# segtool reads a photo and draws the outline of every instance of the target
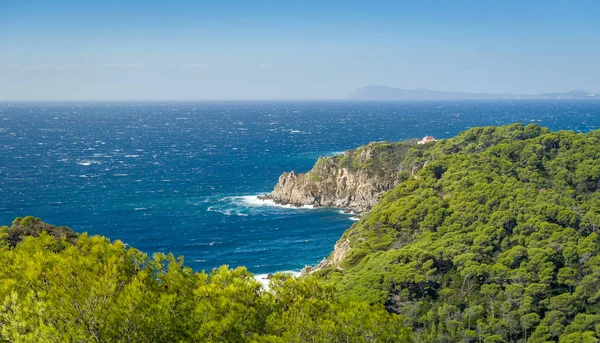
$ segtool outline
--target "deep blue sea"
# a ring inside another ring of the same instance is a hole
[[[255,274],[298,269],[308,264],[315,264],[330,253],[335,242],[352,223],[350,216],[333,209],[300,209],[269,206],[256,201],[256,195],[271,191],[283,171],[308,171],[319,156],[330,155],[373,141],[395,141],[428,135],[446,139],[472,126],[535,122],[555,130],[587,131],[600,128],[600,101],[507,101],[404,102],[204,102],[20,103],[0,102],[0,225],[9,225],[16,216],[34,215],[54,225],[67,225],[77,231],[118,239],[147,253],[168,252],[184,256],[187,264],[195,269],[210,269],[220,265],[245,266]]]

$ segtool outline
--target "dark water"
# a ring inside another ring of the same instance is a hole
[[[234,266],[244,265],[256,273],[301,269],[305,264],[314,264],[330,253],[335,242],[352,223],[349,216],[332,209],[295,209],[267,206],[256,201],[255,195],[271,191],[281,172],[292,170],[300,172],[308,170],[320,155],[329,155],[373,141],[387,140],[394,141],[427,135],[446,138],[472,126],[536,122],[555,130],[587,131],[600,128],[600,101],[482,101],[476,102],[350,102],[98,103],[0,103],[0,223],[8,225],[16,216],[35,215],[48,222],[121,240],[145,252],[169,252],[185,256],[186,263],[196,269],[208,269],[223,264]]]

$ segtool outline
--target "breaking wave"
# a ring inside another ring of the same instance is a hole
[[[254,277],[258,282],[260,282],[263,287],[263,288],[268,289],[269,285],[269,275],[272,275],[277,273],[288,274],[292,274],[290,275],[294,277],[298,277],[301,275],[301,271],[296,271],[292,270],[290,271],[283,271],[272,273],[259,274],[255,274]]]
[[[210,203],[206,210],[210,212],[216,212],[228,216],[236,216],[245,217],[251,215],[263,215],[272,214],[273,210],[283,209],[288,210],[307,210],[314,209],[314,206],[310,205],[299,207],[291,205],[284,205],[276,204],[273,200],[260,198],[261,195],[246,195],[242,196],[230,196],[210,199],[210,198],[203,201],[200,203]]]

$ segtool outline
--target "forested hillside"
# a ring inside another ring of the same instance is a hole
[[[578,134],[566,131],[552,132],[538,126],[515,124],[503,127],[472,128],[450,139],[419,147],[402,147],[402,160],[421,167],[420,171],[400,174],[401,182],[379,200],[376,206],[345,233],[336,246],[336,250],[314,274],[296,278],[277,274],[265,290],[245,268],[230,269],[225,266],[209,272],[196,272],[185,266],[183,259],[159,253],[151,257],[118,241],[112,242],[103,237],[75,233],[67,227],[55,227],[32,217],[18,218],[0,232],[0,342],[456,342],[598,342],[600,332],[600,131]],[[364,168],[348,159],[346,169]],[[379,154],[387,157],[385,165],[393,165],[393,154]]]
[[[389,314],[382,306],[371,306],[363,302],[340,301],[335,298],[331,287],[321,285],[313,278],[297,279],[281,275],[274,278],[267,292],[244,268],[230,269],[224,266],[208,273],[193,271],[171,255],[158,254],[150,258],[144,254],[117,241],[112,243],[100,236],[76,235],[66,227],[57,228],[30,217],[15,220],[11,227],[2,227],[0,237],[0,342],[202,342],[409,342],[409,329],[405,328],[401,317]]]
[[[290,204],[298,206],[309,205],[320,207],[337,207],[357,213],[363,213],[369,210],[375,205],[382,194],[396,186],[406,175],[410,175],[417,171],[423,166],[422,153],[429,146],[417,144],[418,140],[414,139],[395,143],[385,142],[373,142],[355,149],[346,151],[340,155],[325,157],[320,157],[311,170],[305,173],[286,172],[281,175],[273,191],[263,198],[271,199],[280,204]]]
[[[400,313],[412,322],[417,342],[597,342],[600,333],[600,130],[581,135],[564,131],[552,133],[535,125],[512,125],[500,128],[488,127],[468,130],[423,152],[423,158],[431,161],[420,171],[383,196],[371,212],[345,233],[341,240],[345,247],[342,258],[315,273],[322,279],[334,285],[340,298],[368,301],[374,304],[384,304],[391,312]]]
[[[411,139],[399,142],[373,142],[339,155],[319,158],[312,169],[305,173],[283,173],[271,193],[265,197],[281,204],[292,204],[297,206],[310,205],[321,207],[338,207],[358,213],[367,212],[376,204],[382,194],[390,190],[425,166],[429,162],[447,154],[479,152],[490,146],[505,142],[533,138],[550,131],[536,125],[525,126],[518,124],[494,128],[478,128],[466,131],[451,139],[419,145],[417,139]],[[483,130],[493,130],[494,134],[481,134]]]

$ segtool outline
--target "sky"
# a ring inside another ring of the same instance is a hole
[[[448,91],[536,93],[582,90],[600,93],[600,0],[532,1],[460,1],[305,0],[183,1],[0,0],[0,100],[217,100],[240,99],[340,99],[360,87],[373,84],[412,89],[423,88]]]

